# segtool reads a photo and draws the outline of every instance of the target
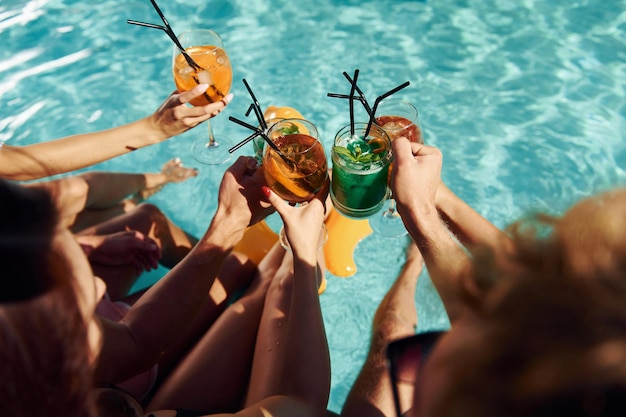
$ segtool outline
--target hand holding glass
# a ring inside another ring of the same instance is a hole
[[[399,137],[405,137],[412,142],[423,143],[422,138],[421,131],[418,124],[418,110],[409,102],[397,99],[384,99],[377,108],[376,124],[382,128],[388,134],[391,141]],[[388,197],[383,206],[384,207],[381,213],[371,217],[369,221],[370,226],[376,233],[386,237],[395,237],[404,235],[408,233],[395,207],[395,201],[391,195],[391,191],[388,189]]]
[[[220,101],[229,93],[232,83],[232,70],[229,58],[225,51],[220,37],[215,31],[204,29],[194,29],[183,32],[178,38],[187,53],[199,67],[192,66],[178,48],[174,46],[172,61],[173,75],[176,86],[179,91],[189,91],[199,84],[205,84],[209,86],[204,94],[191,101],[193,106],[201,106]],[[198,161],[208,164],[221,164],[230,159],[231,155],[228,151],[230,146],[225,139],[216,140],[211,127],[210,121],[207,121],[209,136],[208,141],[204,138],[198,138],[192,145],[192,154]]]

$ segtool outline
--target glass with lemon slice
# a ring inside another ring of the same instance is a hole
[[[290,203],[303,203],[311,200],[322,187],[328,178],[327,160],[323,146],[319,139],[316,127],[310,122],[303,119],[292,118],[279,120],[270,127],[267,134],[268,138],[275,144],[278,151],[268,145],[264,147],[262,166],[266,182],[271,189],[282,198]]]

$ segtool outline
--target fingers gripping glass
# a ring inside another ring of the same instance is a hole
[[[408,410],[412,404],[401,404],[400,395],[400,385],[407,385],[416,386],[420,373],[423,368],[424,364],[437,340],[446,331],[431,331],[393,341],[388,344],[386,351],[386,359],[387,365],[390,375],[394,404],[397,416],[401,417],[404,410]]]

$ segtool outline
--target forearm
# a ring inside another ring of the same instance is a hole
[[[474,293],[475,289],[471,287],[471,281],[467,280],[472,267],[470,257],[453,237],[438,214],[435,206],[425,205],[409,208],[399,205],[398,208],[410,234],[417,245],[423,257],[431,279],[440,296],[451,321],[455,320],[465,306],[467,294]]]
[[[146,146],[158,143],[167,138],[149,116],[132,123],[99,132],[80,134],[56,140],[19,147],[4,146],[0,153],[0,176],[12,180],[32,180],[67,172],[87,167]]]
[[[436,204],[438,212],[449,228],[464,246],[466,246],[471,252],[474,247],[487,247],[493,250],[497,250],[503,248],[508,248],[511,244],[511,239],[501,230],[482,216],[470,206],[457,196],[446,186],[442,183],[438,188],[436,197]]]
[[[123,320],[140,352],[147,352],[157,354],[165,349],[175,340],[185,326],[191,322],[207,298],[209,290],[226,257],[243,235],[246,226],[234,225],[232,221],[217,214],[211,225],[205,234],[186,257],[142,296]]]
[[[283,367],[291,376],[285,389],[285,393],[304,400],[311,405],[325,409],[330,385],[330,360],[326,336],[318,294],[318,275],[320,271],[315,264],[296,259],[294,263],[294,280],[287,327],[289,336],[286,341],[285,352],[287,352]]]

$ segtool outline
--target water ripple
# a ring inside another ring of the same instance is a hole
[[[427,143],[440,147],[444,155],[443,178],[453,190],[495,224],[503,226],[528,212],[538,210],[560,213],[578,198],[612,186],[626,184],[626,2],[622,0],[520,0],[440,0],[436,1],[394,0],[219,0],[176,0],[161,5],[177,32],[192,27],[209,27],[221,34],[233,64],[235,100],[212,124],[217,134],[242,139],[248,132],[228,121],[229,114],[242,118],[251,101],[240,79],[248,79],[263,107],[273,104],[294,106],[317,125],[327,150],[336,132],[348,122],[348,102],[327,98],[327,92],[348,93],[349,85],[341,73],[360,69],[359,85],[370,100],[407,80],[412,85],[399,93],[418,107]],[[162,32],[126,24],[126,19],[159,22],[148,1],[142,0],[86,2],[81,0],[29,1],[3,0],[0,10],[0,35],[4,46],[0,51],[0,140],[25,144],[122,124],[149,115],[174,89],[171,72],[172,43]],[[331,346],[333,376],[330,409],[338,411],[366,353],[371,316],[402,262],[405,240],[382,241],[373,236],[361,242],[355,253],[359,274],[347,281],[330,276],[327,291],[321,298]],[[218,185],[224,167],[199,166],[200,176],[154,196],[155,202],[185,228],[199,235],[215,210]],[[189,166],[194,164],[188,151],[192,137],[207,134],[203,127],[166,142],[99,165],[96,169],[155,171],[172,156],[180,156]],[[420,327],[445,327],[446,316],[428,280],[420,278],[419,304]],[[182,211],[176,203],[182,200],[188,202]],[[250,153],[252,149],[243,147],[238,154]],[[367,117],[360,108],[356,117]]]

